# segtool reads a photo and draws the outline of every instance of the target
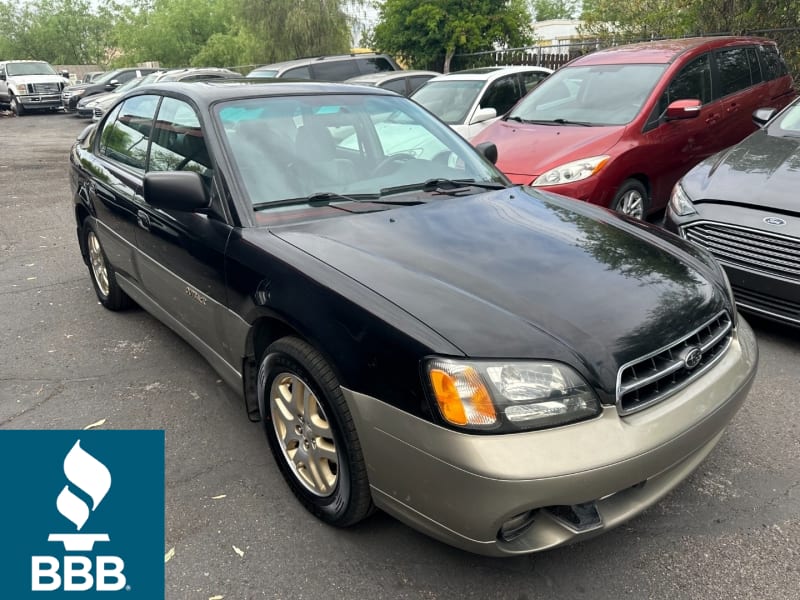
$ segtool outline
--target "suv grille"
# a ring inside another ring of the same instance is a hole
[[[30,85],[33,93],[38,94],[56,94],[60,93],[61,89],[59,83],[35,83]]]
[[[761,271],[771,275],[800,280],[800,249],[796,240],[753,229],[735,227],[714,223],[703,223],[687,227],[684,231],[686,238],[709,250],[715,257],[723,262]]]
[[[625,415],[638,411],[663,400],[687,385],[706,371],[722,357],[732,338],[732,322],[727,312],[722,312],[694,332],[664,348],[625,365],[620,369],[617,379],[617,406],[620,414]]]

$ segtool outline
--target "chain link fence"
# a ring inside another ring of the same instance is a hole
[[[527,65],[540,66],[556,69],[575,58],[601,49],[645,41],[652,41],[663,38],[640,38],[620,36],[565,41],[561,44],[544,46],[538,45],[457,55],[452,58],[451,71],[501,65]],[[800,28],[783,28],[750,31],[739,34],[729,33],[697,33],[701,36],[743,35],[763,37],[775,40],[797,85],[800,80]]]

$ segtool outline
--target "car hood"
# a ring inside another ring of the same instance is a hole
[[[15,75],[11,76],[8,76],[8,82],[16,84],[55,83],[68,83],[68,80],[58,75]]]
[[[74,91],[86,89],[92,87],[98,86],[98,82],[87,82],[89,83],[84,83],[71,85],[64,89],[66,90],[74,92]]]
[[[715,267],[667,241],[669,234],[650,232],[648,225],[624,221],[608,211],[561,197],[522,187],[474,196],[436,200],[428,204],[273,228],[271,233],[368,287],[436,331],[469,357],[541,358],[566,361],[593,375],[612,394],[619,366],[674,341],[701,325],[725,307],[721,281],[714,284]]]
[[[500,120],[487,127],[471,140],[473,144],[489,141],[494,143],[498,149],[498,158],[496,166],[505,173],[535,176],[564,163],[606,153],[620,138],[626,126],[595,126],[591,127],[564,125],[549,125],[527,124]]]
[[[704,161],[683,179],[683,188],[694,201],[718,201],[772,208],[785,212],[800,213],[800,198],[796,192],[800,183],[800,138],[774,136],[761,129],[737,145]]]

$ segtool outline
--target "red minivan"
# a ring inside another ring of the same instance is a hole
[[[615,209],[640,219],[665,207],[674,183],[701,159],[738,142],[756,129],[750,115],[759,107],[784,108],[795,96],[792,79],[774,41],[757,37],[725,37],[668,40],[627,45],[600,51],[573,60],[536,87],[509,112],[474,138],[471,143],[493,142],[498,150],[497,166],[515,183],[529,185]]]

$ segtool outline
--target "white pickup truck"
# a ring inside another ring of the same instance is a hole
[[[0,61],[0,107],[9,107],[18,117],[28,111],[39,110],[54,110],[60,108],[61,104],[60,94],[62,89],[69,84],[69,80],[57,73],[51,65],[44,61],[24,60],[15,61]]]

